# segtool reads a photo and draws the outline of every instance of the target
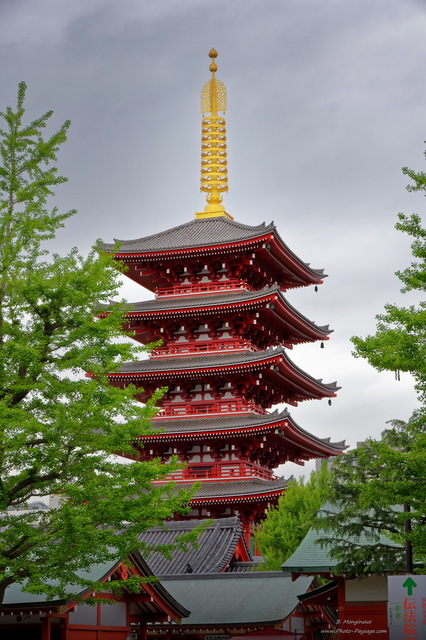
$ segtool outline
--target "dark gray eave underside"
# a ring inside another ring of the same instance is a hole
[[[119,255],[136,253],[143,254],[172,250],[209,247],[215,245],[231,244],[237,242],[254,240],[272,232],[286,252],[311,273],[317,277],[322,278],[326,277],[323,271],[311,268],[309,264],[305,263],[292,252],[282,240],[277,231],[273,222],[268,225],[264,223],[257,226],[249,226],[221,216],[216,218],[197,219],[149,236],[130,240],[123,240],[115,239],[115,244],[103,243],[100,248],[104,251],[109,252],[115,251]]]

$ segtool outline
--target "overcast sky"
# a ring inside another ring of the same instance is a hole
[[[350,337],[374,332],[375,320],[386,302],[408,303],[400,293],[395,271],[406,266],[410,259],[409,239],[393,229],[399,212],[424,214],[425,202],[421,195],[408,193],[402,166],[425,171],[424,142],[426,135],[426,0],[205,0],[0,0],[1,108],[15,104],[18,81],[25,80],[28,85],[27,111],[29,119],[53,108],[55,127],[68,118],[73,122],[68,141],[61,152],[59,166],[70,181],[57,189],[56,204],[63,210],[78,208],[78,213],[58,236],[54,248],[63,253],[76,244],[84,254],[99,236],[106,241],[142,237],[190,221],[206,202],[199,192],[200,113],[199,96],[202,84],[210,78],[208,50],[217,48],[218,77],[226,83],[228,94],[229,193],[223,198],[227,210],[237,221],[252,225],[274,221],[285,242],[306,262],[330,275],[316,294],[311,288],[287,293],[288,300],[317,324],[329,324],[334,331],[324,350],[317,344],[295,348],[289,356],[311,375],[343,386],[330,408],[325,401],[311,401],[290,410],[295,420],[314,435],[347,441],[350,447],[369,436],[378,437],[390,418],[408,419],[417,402],[411,379],[405,373],[398,383],[390,373],[376,373],[366,362],[352,358]],[[148,297],[141,290],[127,286],[122,291],[132,302]],[[290,464],[283,474],[300,473],[300,468]]]

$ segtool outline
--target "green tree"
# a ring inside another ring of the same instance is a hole
[[[330,499],[334,506],[330,512],[318,520],[318,526],[332,536],[332,545],[323,537],[323,543],[330,547],[330,554],[340,561],[340,570],[359,573],[404,568],[405,561],[408,572],[412,570],[411,555],[419,562],[424,562],[426,555],[426,504],[424,499],[426,484],[426,301],[420,301],[417,305],[403,306],[386,304],[384,313],[377,316],[377,332],[364,338],[353,337],[354,356],[364,358],[379,371],[394,371],[398,378],[400,371],[409,372],[414,378],[416,391],[421,405],[406,424],[399,420],[391,420],[391,427],[383,432],[381,441],[370,439],[359,448],[334,464],[330,487]],[[426,232],[418,215],[406,216],[400,213],[396,228],[412,238],[411,245],[413,260],[409,267],[395,274],[403,284],[402,293],[426,291]],[[402,172],[414,181],[406,188],[410,191],[426,191],[426,174],[405,168]],[[388,540],[382,538],[384,533]]]
[[[279,499],[277,507],[269,510],[266,519],[256,531],[255,540],[264,561],[263,570],[280,570],[282,564],[297,548],[314,522],[316,515],[327,494],[327,483],[328,473],[326,465],[323,465],[320,472],[313,472],[306,483],[304,477],[291,481],[285,493]]]
[[[338,570],[348,574],[382,573],[386,571],[400,571],[406,567],[406,553],[412,551],[415,564],[423,564],[426,558],[426,506],[425,502],[426,432],[423,412],[419,411],[414,414],[407,423],[397,420],[392,421],[390,427],[382,433],[382,440],[369,439],[358,448],[349,452],[334,462],[330,477],[327,505],[322,508],[315,525],[327,534],[320,539],[328,548],[332,557],[339,561]]]
[[[393,304],[385,304],[385,313],[376,316],[377,325],[376,333],[365,338],[353,337],[354,356],[364,358],[379,371],[394,371],[398,377],[400,371],[409,372],[413,377],[420,402],[426,406],[426,301],[420,301],[418,305],[400,306]],[[426,230],[422,226],[420,216],[414,214],[410,216],[399,214],[399,221],[395,227],[413,238],[411,248],[414,259],[410,266],[395,273],[403,284],[402,293],[413,291],[426,292]],[[411,191],[426,191],[426,175],[422,172],[416,173],[406,168],[402,171],[414,180],[414,184],[407,187]]]
[[[188,493],[176,491],[171,484],[152,486],[152,480],[162,479],[171,470],[157,460],[147,463],[124,463],[111,455],[118,452],[128,458],[134,457],[133,440],[150,429],[149,418],[153,415],[156,397],[145,407],[133,400],[134,387],[116,388],[108,385],[106,374],[119,368],[124,361],[135,360],[138,349],[132,342],[122,340],[123,305],[113,305],[107,318],[100,320],[93,316],[93,310],[118,294],[117,266],[110,257],[93,250],[87,258],[80,257],[74,248],[67,256],[49,255],[43,246],[74,211],[63,214],[47,207],[54,188],[65,181],[55,167],[58,149],[66,139],[69,122],[65,122],[56,133],[43,137],[51,111],[28,124],[23,124],[25,84],[20,83],[16,108],[0,114],[4,125],[0,132],[0,563],[0,605],[6,588],[14,582],[24,583],[29,591],[60,597],[89,584],[76,574],[97,561],[116,560],[141,547],[138,538],[140,532],[180,511],[188,500]],[[59,493],[61,500],[58,508],[42,512],[22,511],[29,500]],[[57,586],[48,581],[54,577]]]

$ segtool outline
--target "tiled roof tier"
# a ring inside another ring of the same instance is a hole
[[[200,504],[210,505],[214,504],[251,503],[268,502],[272,496],[279,496],[291,481],[292,477],[288,479],[282,478],[278,478],[274,480],[263,480],[259,478],[251,478],[247,480],[232,481],[228,480],[224,481],[203,481],[190,502],[191,505]]]
[[[238,544],[242,544],[245,551],[245,559],[250,557],[243,538],[243,528],[237,516],[215,520],[197,536],[197,545],[188,544],[185,550],[180,548],[173,550],[171,560],[159,552],[150,553],[147,557],[148,565],[155,576],[191,573],[197,574],[216,573],[223,571],[227,566],[232,558]],[[142,534],[140,539],[147,547],[168,545],[176,543],[182,535],[192,531],[206,521],[200,520],[166,521],[163,526],[153,527]]]
[[[118,244],[118,253],[148,253],[174,249],[196,248],[262,238],[272,232],[277,233],[273,223],[267,225],[263,223],[257,226],[250,226],[222,217],[203,219],[195,219],[183,224],[152,235],[131,240],[114,239],[114,244],[102,244],[100,249],[112,253]]]
[[[276,411],[268,414],[245,414],[196,418],[158,418],[153,420],[154,429],[162,429],[161,433],[141,436],[140,441],[145,442],[169,442],[175,440],[185,440],[196,442],[219,438],[230,438],[234,436],[238,439],[245,438],[253,434],[277,434],[285,446],[292,445],[298,447],[302,446],[304,451],[314,457],[327,457],[341,453],[346,448],[345,441],[331,442],[331,438],[318,438],[302,428],[293,420],[288,411],[286,410],[280,412]]]
[[[320,284],[325,276],[323,270],[314,269],[304,262],[283,242],[273,223],[268,225],[250,226],[222,217],[195,220],[153,235],[132,240],[115,240],[115,244],[104,243],[100,248],[107,252],[114,252],[116,258],[127,263],[135,260],[163,260],[170,257],[193,256],[235,255],[237,246],[242,251],[260,251],[263,255],[262,260],[277,276],[277,280],[284,282],[289,286],[304,286],[308,284]]]
[[[184,623],[185,627],[220,625],[231,629],[236,626],[247,625],[258,627],[262,624],[275,625],[281,624],[292,613],[299,603],[298,594],[306,593],[314,579],[304,575],[293,582],[290,576],[286,576],[281,572],[225,573],[197,577],[191,575],[162,579],[167,590],[192,613]]]
[[[126,363],[122,366],[119,372],[108,374],[112,383],[119,383],[125,379],[130,382],[140,382],[142,386],[146,381],[152,381],[162,386],[190,378],[194,381],[215,375],[245,374],[262,372],[263,377],[276,387],[281,389],[283,394],[291,393],[287,400],[279,400],[294,404],[305,399],[318,399],[326,397],[333,398],[339,388],[336,383],[325,383],[320,379],[315,379],[296,366],[290,359],[282,347],[257,352],[247,351],[231,352],[226,354],[226,358],[221,354],[215,355],[189,356],[162,358]]]
[[[270,287],[268,286],[258,291],[248,291],[242,290],[205,295],[170,297],[161,297],[151,300],[124,305],[129,309],[127,315],[128,319],[144,318],[149,319],[163,319],[167,317],[178,318],[200,318],[234,311],[251,313],[261,310],[267,315],[270,322],[285,334],[292,336],[301,337],[301,341],[310,341],[327,338],[332,331],[327,325],[320,326],[311,321],[292,306],[286,299],[277,285]],[[103,309],[107,311],[108,307],[104,305]]]

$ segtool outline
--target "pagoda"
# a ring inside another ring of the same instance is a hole
[[[325,383],[312,377],[293,362],[287,353],[297,344],[329,340],[329,327],[314,324],[287,301],[284,293],[294,288],[321,284],[325,275],[302,261],[283,242],[273,223],[250,226],[235,221],[224,209],[221,196],[228,188],[226,126],[226,88],[216,77],[216,50],[209,52],[211,78],[203,87],[201,96],[202,130],[201,190],[206,193],[207,206],[189,222],[150,236],[102,245],[106,252],[115,252],[115,259],[127,265],[126,276],[156,295],[154,299],[129,305],[124,329],[142,344],[162,341],[146,360],[128,363],[109,376],[111,383],[118,386],[136,385],[138,401],[145,402],[158,388],[166,388],[158,415],[154,419],[155,433],[141,436],[135,447],[140,461],[160,457],[165,464],[177,455],[186,465],[169,476],[181,486],[198,480],[200,485],[190,504],[189,518],[198,519],[238,516],[243,524],[245,539],[249,544],[253,525],[264,517],[269,506],[276,504],[288,481],[274,475],[274,469],[288,461],[300,463],[316,458],[327,458],[341,453],[345,443],[318,438],[298,426],[286,409],[267,411],[277,404],[296,406],[302,401],[334,398],[338,388],[335,383]]]

